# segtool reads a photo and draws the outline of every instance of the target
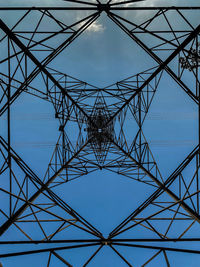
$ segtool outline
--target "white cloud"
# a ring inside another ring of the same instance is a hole
[[[163,4],[163,1],[157,0],[146,0],[146,1],[139,3],[138,1],[138,5],[141,6],[147,6],[152,7],[157,5],[158,7],[162,2]]]
[[[100,23],[96,20],[84,31],[90,33],[95,33],[99,32],[100,33],[104,32],[105,28],[103,25],[103,24]],[[79,15],[78,14],[76,17],[76,21],[82,20],[81,19]],[[83,22],[78,25],[81,26],[82,26],[86,23],[84,22]],[[85,16],[87,16],[90,14],[87,12],[85,12]]]
[[[91,27],[88,27],[87,31],[90,32],[103,32],[105,29],[105,27],[101,24],[95,21],[96,22],[92,22],[94,23],[89,26]]]

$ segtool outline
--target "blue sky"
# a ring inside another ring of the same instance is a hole
[[[102,88],[152,67],[156,66],[156,63],[107,17],[103,12],[101,17],[85,32],[80,36],[48,66],[96,86]],[[197,107],[168,75],[164,73],[144,124],[143,130],[152,152],[164,179],[168,177],[192,150],[198,143]],[[73,208],[102,232],[106,236],[156,189],[152,187],[105,170],[99,171],[83,176],[76,180],[57,187],[53,190]],[[55,119],[53,106],[49,103],[23,93],[11,107],[11,127],[12,131],[11,140],[12,146],[15,150],[35,172],[39,177],[43,178],[59,135],[58,129],[59,125],[58,120]],[[27,266],[32,267],[45,266],[48,255],[44,253],[40,255],[17,257],[2,259],[3,266]],[[104,247],[89,265],[94,267],[121,266],[126,266],[116,254],[109,247]],[[149,259],[156,252],[146,249],[122,248],[118,250],[135,266],[142,266],[144,258]],[[75,250],[59,252],[66,259],[74,266],[81,266],[90,256],[95,248],[84,248]],[[168,253],[171,266],[183,266],[190,267],[195,266],[200,257],[192,254]],[[42,1],[19,1],[10,0],[1,2],[0,6],[58,6],[69,5],[61,1],[50,0]],[[27,240],[24,236],[12,226],[7,233],[3,235],[2,240]],[[65,238],[90,238],[83,231],[77,230],[63,231]],[[90,14],[75,12],[71,16],[61,11],[58,15],[67,23],[71,20],[76,20],[83,16]],[[18,18],[19,13],[10,12],[9,15],[1,12],[2,19],[11,27]],[[43,246],[31,246],[25,245],[20,247],[15,246],[2,248],[2,252],[20,251],[31,249],[43,248]],[[153,0],[140,3],[141,6],[160,6],[171,5],[172,1]],[[151,15],[149,11],[142,14],[134,12],[134,21],[139,21]],[[1,119],[1,135],[6,138],[6,113]],[[198,5],[198,1],[180,1],[173,1],[173,5]],[[126,128],[130,137],[135,130],[135,124],[129,116],[130,125]],[[148,266],[160,266],[163,255],[159,255]],[[59,260],[53,258],[50,266],[63,266]],[[121,12],[122,16],[132,19],[131,12]],[[199,231],[195,224],[194,229],[190,232],[193,237]],[[2,188],[6,183],[6,172],[2,177]],[[191,19],[196,26],[198,13]],[[134,232],[129,231],[124,237],[134,236]],[[33,233],[31,226],[27,226],[27,232]],[[74,143],[73,132],[68,132]],[[190,78],[187,73],[185,79],[188,83]],[[37,79],[33,85],[40,86]],[[1,208],[7,210],[7,203]],[[146,237],[146,232],[142,233],[142,237]],[[4,44],[1,51],[6,51]],[[4,71],[2,64],[0,71]],[[62,239],[62,234],[57,236]],[[4,221],[3,215],[0,220]],[[180,248],[185,245],[181,243]]]

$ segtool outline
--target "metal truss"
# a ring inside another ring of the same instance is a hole
[[[14,12],[18,15],[14,25],[9,25],[5,19],[0,19],[0,42],[3,52],[0,59],[0,117],[6,119],[6,134],[0,135],[0,172],[1,176],[0,243],[2,250],[0,258],[14,257],[36,254],[45,254],[40,266],[62,266],[74,266],[68,259],[66,252],[74,249],[93,248],[89,257],[82,266],[95,265],[95,257],[105,246],[118,255],[122,265],[135,266],[134,262],[137,257],[135,250],[141,249],[143,257],[139,259],[140,266],[173,266],[173,260],[177,253],[184,255],[200,254],[199,245],[200,241],[199,228],[200,218],[199,203],[199,172],[200,158],[199,143],[174,171],[167,177],[163,177],[153,156],[143,130],[143,125],[165,71],[198,109],[198,124],[200,119],[199,90],[199,65],[200,59],[199,42],[200,26],[193,18],[193,14],[199,15],[200,7],[142,7],[134,5],[141,0],[118,2],[110,0],[108,3],[65,0],[69,5],[61,7],[0,7],[0,13],[9,16]],[[55,59],[100,17],[102,12],[106,13],[108,18],[123,31],[152,59],[152,67],[120,81],[103,88],[92,85],[50,67]],[[142,203],[106,237],[93,225],[68,204],[59,194],[65,184],[73,180],[102,169],[105,169],[153,188],[153,193]],[[11,109],[23,93],[47,102],[53,107],[59,126],[59,136],[45,173],[41,178],[12,146],[14,134],[11,130]],[[79,11],[83,12],[81,18],[77,19],[73,14]],[[70,20],[66,22],[62,12],[69,14]],[[34,18],[35,24],[26,26],[30,18]],[[9,235],[16,232],[16,239],[10,240]],[[134,123],[132,128],[128,125],[127,117]],[[145,14],[137,21],[137,14]],[[123,248],[129,248],[129,256]],[[73,140],[69,137],[73,131]],[[170,16],[176,18],[171,21]]]

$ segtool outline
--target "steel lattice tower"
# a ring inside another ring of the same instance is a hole
[[[154,158],[144,134],[143,125],[164,73],[176,83],[177,88],[184,91],[186,97],[190,99],[198,110],[198,125],[200,121],[199,88],[199,71],[200,55],[199,42],[200,26],[194,17],[200,15],[200,6],[187,7],[175,6],[152,7],[134,5],[135,1],[118,2],[110,0],[108,3],[65,0],[72,3],[62,7],[0,7],[0,43],[2,50],[0,61],[0,115],[6,125],[0,138],[0,171],[1,177],[0,194],[1,198],[0,219],[0,245],[2,249],[0,258],[4,259],[28,256],[42,254],[44,259],[37,266],[63,266],[74,266],[63,252],[90,247],[94,249],[82,266],[96,266],[95,257],[106,246],[118,256],[122,265],[134,266],[134,260],[138,255],[130,256],[135,249],[141,249],[143,255],[140,266],[173,266],[173,261],[178,253],[183,256],[200,254],[198,246],[200,242],[199,179],[199,142],[168,177],[163,177]],[[94,86],[50,67],[51,63],[66,49],[100,17],[103,12],[114,25],[118,27],[152,59],[152,67],[125,79],[103,88]],[[153,188],[154,192],[125,219],[106,236],[67,203],[55,188],[60,188],[68,182],[88,174],[105,169],[137,181]],[[59,122],[59,137],[44,176],[40,178],[26,160],[11,146],[14,135],[11,126],[11,114],[13,106],[24,93],[54,106],[55,119]],[[73,16],[74,12],[82,12],[87,10],[87,16],[80,19],[74,18],[69,25],[61,14],[65,12]],[[137,124],[136,131],[131,132],[131,141],[126,134],[126,121],[128,115]],[[6,20],[13,12],[17,13],[15,24],[11,25]],[[73,231],[79,233],[84,231],[86,238],[71,238]],[[76,141],[70,139],[69,129],[75,130]],[[37,21],[36,25],[27,25],[27,21],[33,17]],[[130,254],[127,258],[123,252],[125,247],[129,249]],[[132,16],[128,16],[123,11],[127,11]],[[138,21],[136,13],[141,15]],[[155,261],[159,258],[159,265]],[[174,18],[169,20],[169,15]],[[198,136],[200,142],[199,129]]]

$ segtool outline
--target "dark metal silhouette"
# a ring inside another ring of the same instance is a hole
[[[51,266],[53,257],[67,266],[73,266],[60,252],[83,247],[96,247],[83,266],[87,266],[104,246],[108,246],[129,266],[134,266],[134,258],[130,263],[131,255],[128,259],[119,248],[124,247],[136,248],[144,251],[141,266],[145,266],[159,258],[159,266],[173,266],[173,257],[179,252],[187,254],[200,254],[200,250],[190,245],[200,243],[199,233],[192,229],[198,229],[200,221],[199,204],[199,166],[200,162],[199,143],[169,177],[162,177],[144,134],[142,127],[164,71],[166,72],[187,95],[198,109],[198,123],[200,122],[199,87],[199,41],[200,25],[194,22],[193,15],[200,13],[200,7],[141,7],[133,5],[136,1],[115,2],[111,0],[107,3],[65,0],[74,3],[64,7],[1,7],[0,12],[10,15],[14,12],[21,12],[18,21],[11,28],[4,19],[0,19],[1,45],[7,52],[1,56],[0,89],[0,116],[7,118],[7,137],[0,136],[0,173],[3,181],[0,188],[2,203],[0,211],[1,216],[0,226],[1,246],[29,244],[31,249],[25,249],[12,252],[11,248],[7,253],[0,253],[0,258],[4,258],[43,253],[47,255],[46,266]],[[99,88],[47,66],[65,49],[95,22],[103,11],[108,17],[150,56],[156,64],[151,68],[104,88]],[[150,186],[154,188],[154,193],[141,204],[106,237],[93,225],[78,213],[55,192],[55,188],[89,173],[106,169]],[[10,123],[12,104],[24,93],[37,97],[54,105],[55,117],[59,122],[59,137],[44,177],[38,177],[22,157],[12,148]],[[75,11],[85,11],[91,12],[91,14],[68,25],[57,14],[64,11],[71,15]],[[65,232],[76,230],[87,234],[89,238],[71,239],[66,237]],[[127,137],[126,120],[129,115],[137,126],[131,133],[131,140]],[[16,229],[24,239],[10,241],[6,238],[9,229]],[[36,27],[23,30],[26,20],[34,16],[38,19]],[[75,140],[70,139],[68,128],[69,123],[75,135]],[[136,12],[143,15],[147,10],[141,22],[135,19]],[[119,237],[122,233],[130,234],[129,238]],[[168,19],[170,15],[176,17],[176,21]],[[149,256],[144,253],[149,250],[153,253]],[[53,28],[44,27],[49,22]],[[36,78],[40,79],[40,84],[34,82]],[[130,15],[125,15],[122,11],[128,11]]]

